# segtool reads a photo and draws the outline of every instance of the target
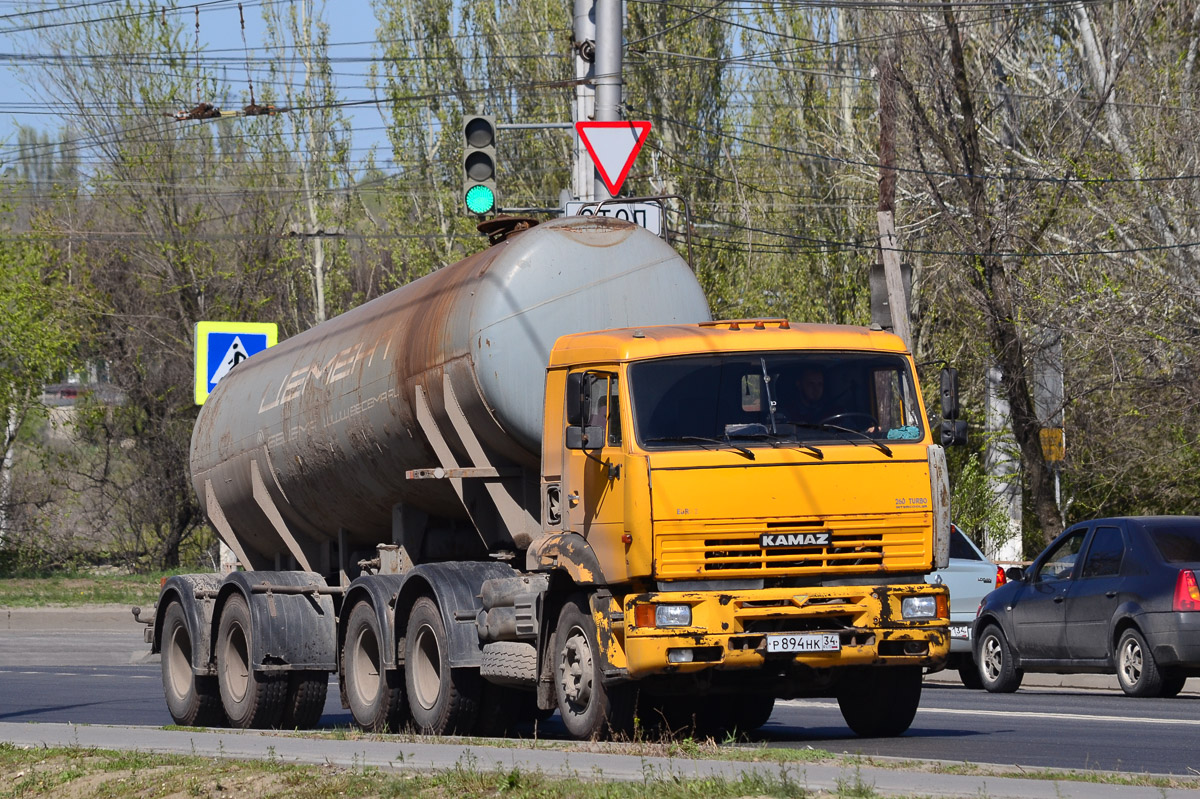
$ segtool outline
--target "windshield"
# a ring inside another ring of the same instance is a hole
[[[675,357],[633,363],[628,369],[636,438],[644,449],[704,447],[706,443],[735,443],[741,447],[776,446],[791,443],[806,445],[871,445],[886,450],[883,441],[917,441],[924,436],[914,385],[907,360],[899,355],[874,353],[774,352]]]

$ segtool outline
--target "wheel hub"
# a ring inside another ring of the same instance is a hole
[[[573,630],[565,644],[560,657],[559,672],[560,686],[564,697],[573,704],[585,706],[589,702],[593,685],[592,681],[593,667],[591,648],[585,636],[579,630]]]

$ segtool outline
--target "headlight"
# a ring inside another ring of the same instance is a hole
[[[685,604],[660,604],[655,606],[655,626],[660,628],[667,627],[690,627],[692,622],[691,607]]]
[[[903,598],[901,604],[902,618],[908,620],[937,618],[937,604],[934,596],[913,596]]]

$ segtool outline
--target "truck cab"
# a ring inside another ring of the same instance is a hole
[[[832,690],[852,666],[896,666],[911,684],[923,668],[940,667],[948,652],[946,592],[922,579],[945,555],[944,530],[949,530],[944,453],[931,437],[910,357],[897,336],[864,328],[791,324],[784,320],[745,320],[618,330],[562,337],[552,351],[547,380],[542,482],[544,539],[530,548],[530,568],[576,562],[574,580],[611,589],[592,603],[609,673],[655,686],[663,675],[696,674],[694,683],[671,679],[672,690],[720,690],[752,683],[779,696]]]

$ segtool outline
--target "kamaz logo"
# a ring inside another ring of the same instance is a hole
[[[821,545],[829,544],[829,533],[821,533],[762,534],[760,538],[760,546],[765,548],[778,547],[787,547]]]

